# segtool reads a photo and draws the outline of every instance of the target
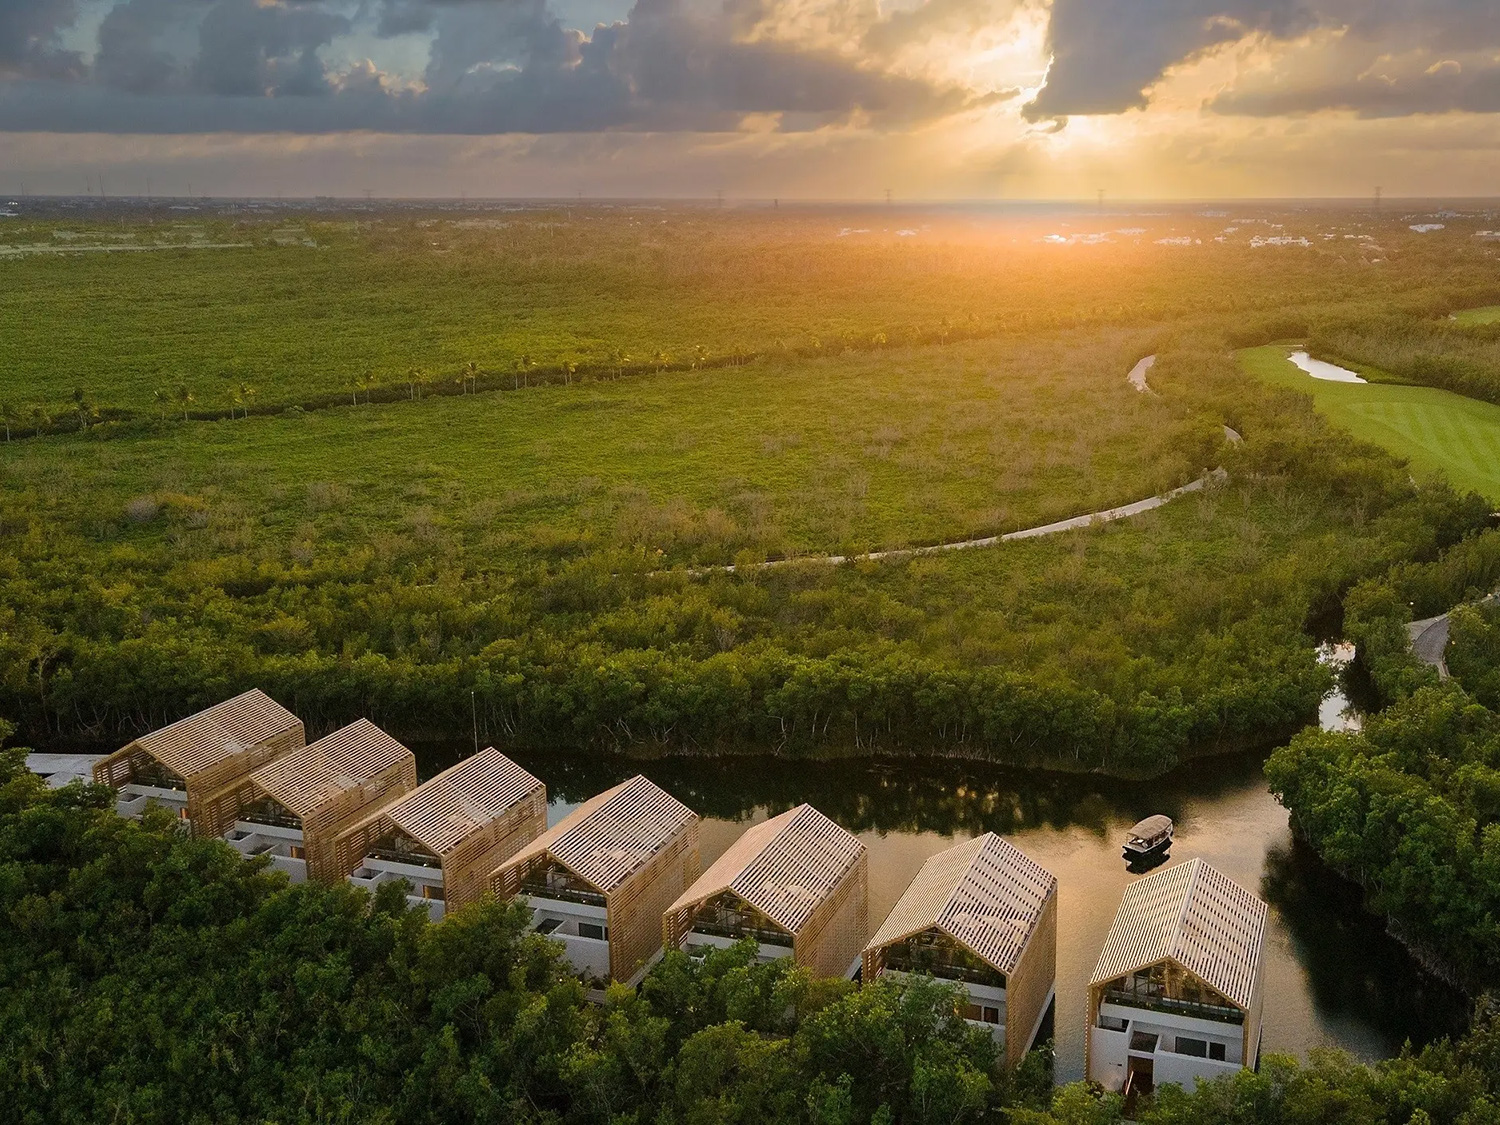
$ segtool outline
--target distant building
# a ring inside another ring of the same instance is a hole
[[[546,825],[546,790],[542,782],[492,747],[458,763],[341,832],[335,842],[335,864],[347,872],[352,883],[374,891],[382,883],[405,879],[413,886],[408,901],[425,907],[435,921],[479,898],[494,867],[537,838]]]
[[[117,811],[126,816],[138,816],[149,803],[164,806],[188,821],[195,836],[219,837],[230,824],[208,813],[206,798],[249,774],[281,754],[304,745],[305,733],[302,721],[258,689],[253,689],[142,737],[93,764],[94,781],[118,789]]]
[[[1087,1076],[1110,1090],[1147,1093],[1158,1084],[1176,1083],[1190,1089],[1198,1080],[1257,1066],[1261,1034],[1264,937],[1268,910],[1265,903],[1199,858],[1155,872],[1128,887],[1088,990]]]
[[[1058,883],[1054,876],[1002,838],[991,832],[929,858],[864,951],[864,981],[889,973],[921,973],[961,984],[967,996],[966,1019],[989,1030],[1004,1052],[1007,1065],[1015,1066],[1032,1046],[1055,994]]]
[[[852,976],[868,931],[868,856],[862,842],[810,805],[804,804],[750,828],[663,913],[663,939],[669,948],[725,947],[748,937],[757,940],[762,961],[785,957],[821,976]]]
[[[637,982],[661,954],[661,913],[699,873],[699,816],[643,776],[637,776],[584,802],[577,809],[494,870],[490,883],[500,897],[524,896],[532,909],[534,929],[561,942],[574,969],[589,983]]]
[[[212,820],[233,820],[224,838],[246,856],[270,855],[273,866],[288,873],[294,881],[336,882],[351,874],[335,862],[336,836],[362,818],[417,787],[416,763],[412,752],[365,718],[299,749],[290,751],[206,799]]]

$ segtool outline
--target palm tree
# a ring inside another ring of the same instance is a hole
[[[72,394],[74,409],[78,419],[80,431],[87,429],[92,408],[84,390],[76,387]]]
[[[177,388],[176,397],[182,408],[182,416],[184,422],[188,419],[188,409],[196,400],[196,396],[186,384],[182,384]]]
[[[11,440],[11,426],[16,417],[16,412],[14,407],[8,402],[0,402],[0,423],[3,423],[5,429],[6,441],[9,444]]]
[[[471,360],[465,365],[464,372],[465,393],[469,393],[472,387],[472,392],[477,394],[477,380],[479,376],[479,370],[476,363]]]
[[[655,351],[652,360],[659,374],[670,361],[668,354],[663,350],[659,349]]]
[[[624,368],[631,358],[621,349],[616,348],[613,353],[613,358],[616,369],[616,379],[623,377]]]
[[[532,364],[532,360],[529,354],[524,353],[516,360],[516,389],[518,389]],[[529,386],[529,378],[527,382]]]
[[[371,391],[376,382],[376,376],[372,369],[367,369],[360,375],[360,386],[364,391],[366,396],[365,401],[367,405],[371,403]]]
[[[228,393],[231,411],[231,421],[235,418],[238,410],[244,406],[244,399],[242,394],[239,389],[231,387]]]
[[[431,377],[429,373],[422,369],[415,369],[414,373],[414,377],[417,389],[416,398],[421,399],[422,389],[431,384]]]
[[[706,363],[708,356],[707,348],[700,344],[695,344],[692,349],[693,353],[693,358],[692,367],[696,369]]]
[[[152,396],[153,402],[158,410],[160,419],[164,421],[167,405],[171,400],[171,395],[169,390],[163,387],[159,387],[153,391]]]
[[[40,436],[44,429],[50,425],[51,420],[50,415],[44,404],[33,404],[27,409],[28,416],[33,425],[35,435]]]
[[[243,382],[238,385],[238,392],[244,411],[244,416],[248,419],[249,405],[257,393],[256,389],[246,383]]]
[[[419,368],[413,367],[408,369],[407,380],[410,399],[415,400],[416,396],[416,386],[420,378],[423,374]]]
[[[346,375],[342,381],[342,385],[351,395],[351,405],[358,405],[357,392],[359,384],[357,376],[351,375]]]

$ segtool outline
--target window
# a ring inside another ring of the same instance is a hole
[[[580,936],[601,940],[608,940],[608,932],[607,927],[592,923],[579,922],[578,929]]]
[[[305,859],[305,851],[304,847],[296,845],[290,845],[288,850],[291,858],[296,859]]]
[[[1176,1053],[1193,1057],[1202,1058],[1208,1057],[1208,1051],[1209,1045],[1205,1040],[1178,1036],[1175,1042]]]
[[[982,1010],[982,1021],[989,1024],[1000,1024],[1000,1009],[994,1007],[986,1006]]]
[[[444,888],[440,886],[434,886],[430,884],[422,884],[422,896],[425,899],[440,900],[445,900]]]
[[[1209,1051],[1209,1058],[1218,1061],[1225,1061],[1226,1057],[1226,1047],[1224,1043],[1210,1041],[1208,1045]]]

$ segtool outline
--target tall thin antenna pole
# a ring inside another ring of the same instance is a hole
[[[471,713],[473,725],[473,735],[474,751],[477,755],[479,751],[479,739],[477,723],[477,703],[475,690],[471,690]]]
[[[1383,189],[1381,186],[1376,186],[1374,194],[1374,208],[1378,213],[1381,209]]]

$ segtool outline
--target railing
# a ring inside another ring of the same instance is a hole
[[[790,948],[794,941],[793,935],[783,931],[762,929],[754,927],[726,924],[700,917],[693,922],[691,930],[706,934],[737,940],[748,938],[755,940],[759,944]]]
[[[524,881],[520,887],[519,893],[531,897],[571,902],[600,907],[607,906],[606,897],[596,892],[584,890],[562,884],[550,885],[544,882]]]
[[[411,851],[402,851],[391,848],[372,848],[364,854],[370,857],[410,865],[436,869],[441,869],[442,863],[440,858],[429,854]]]
[[[1006,976],[993,969],[973,967],[951,962],[926,958],[913,959],[899,947],[892,947],[886,951],[884,963],[886,968],[897,971],[930,975],[939,979],[959,981],[1001,989],[1005,989],[1007,985]]]
[[[1191,1016],[1229,1024],[1243,1025],[1245,1014],[1238,1009],[1169,998],[1144,996],[1117,990],[1106,990],[1103,995],[1103,1002],[1144,1010]]]

